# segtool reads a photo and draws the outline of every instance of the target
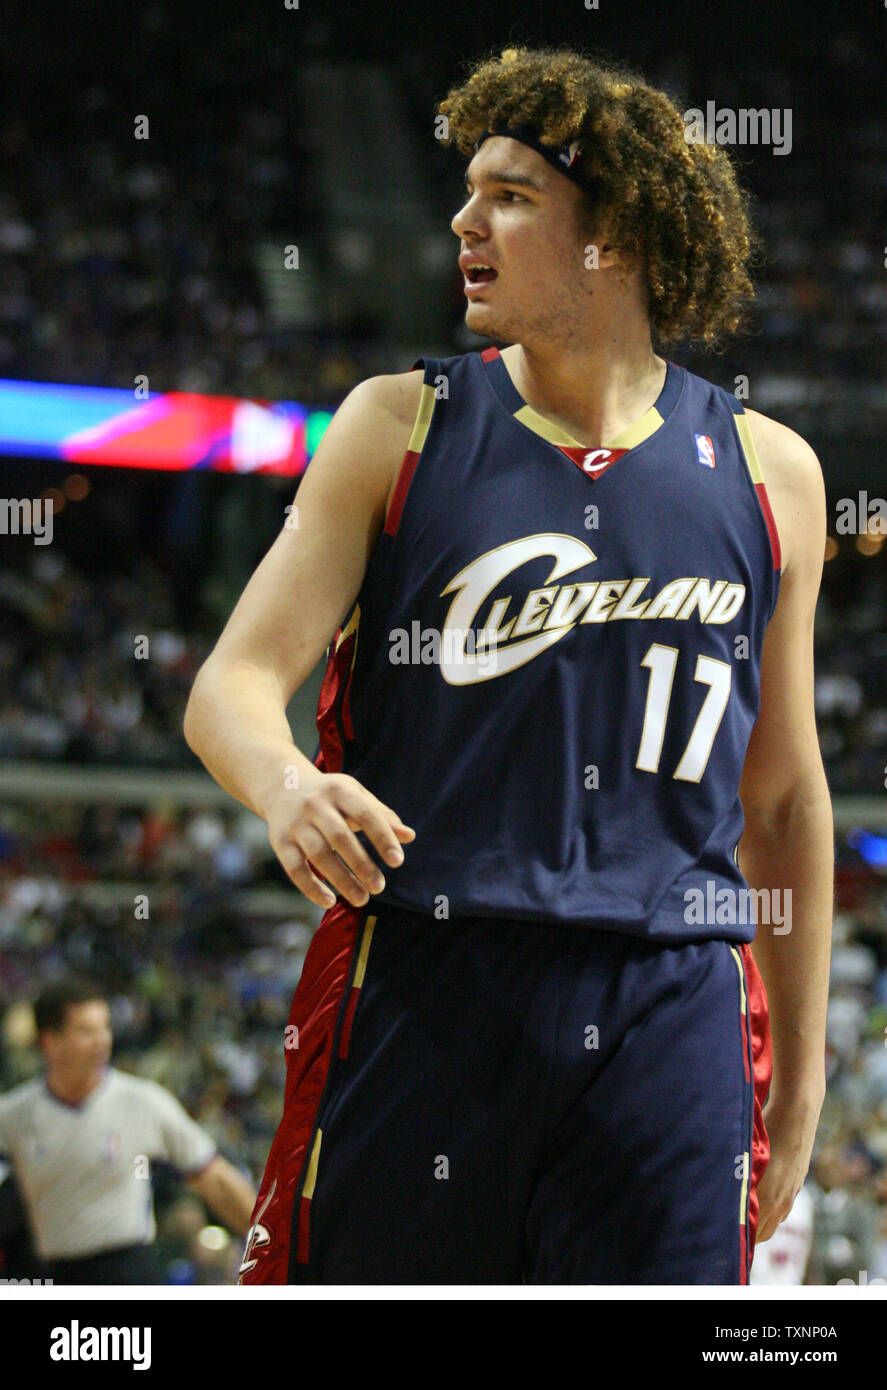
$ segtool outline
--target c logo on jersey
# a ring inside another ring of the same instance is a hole
[[[601,448],[586,453],[582,463],[583,471],[592,473],[600,471],[609,465],[612,450]]]
[[[256,1215],[256,1219],[247,1233],[242,1261],[238,1273],[238,1281],[258,1264],[258,1258],[252,1258],[253,1251],[269,1246],[271,1242],[271,1235],[267,1227],[261,1224],[261,1220],[273,1198],[277,1187],[276,1177],[271,1188]]]

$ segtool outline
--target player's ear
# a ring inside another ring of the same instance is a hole
[[[608,269],[622,264],[621,254],[610,233],[605,219],[595,217],[588,206],[582,202],[578,208],[578,216],[583,263],[586,269]]]
[[[609,236],[603,235],[600,240],[598,251],[598,260],[599,268],[623,267],[624,263],[623,255],[619,248],[610,240]]]
[[[607,236],[600,236],[595,237],[593,233],[586,233],[581,244],[581,251],[584,267],[589,270],[602,270],[622,267],[624,263],[622,253]]]

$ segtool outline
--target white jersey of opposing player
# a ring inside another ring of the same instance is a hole
[[[755,1247],[750,1280],[751,1285],[802,1285],[812,1247],[814,1219],[814,1204],[810,1189],[806,1186],[801,1189],[790,1212],[770,1239]]]

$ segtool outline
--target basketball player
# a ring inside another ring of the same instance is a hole
[[[248,1229],[255,1193],[240,1173],[217,1152],[213,1141],[164,1087],[108,1066],[111,1052],[110,1010],[100,990],[88,982],[68,982],[48,987],[34,1004],[39,1040],[47,1065],[45,1078],[22,1084],[0,1097],[0,1152],[9,1158],[23,1198],[38,1251],[54,1284],[160,1284],[164,1280],[153,1250],[155,1230],[149,1162],[160,1159],[172,1164],[226,1225],[241,1235]]]
[[[825,537],[824,485],[814,454],[794,433],[670,362],[655,349],[686,336],[708,341],[735,329],[751,290],[746,205],[723,149],[687,143],[680,111],[633,74],[600,67],[568,51],[517,49],[481,62],[440,107],[451,140],[469,157],[465,203],[453,218],[471,331],[504,344],[362,382],[341,405],[298,491],[298,528],[284,530],[253,576],[190,695],[185,737],[220,783],[267,820],[271,844],[295,885],[325,910],[292,1005],[285,1111],[266,1168],[243,1260],[242,1283],[747,1283],[754,1238],[770,1235],[803,1183],[822,1099],[832,860],[830,804],[813,721],[812,629]],[[284,710],[335,632],[317,713],[321,744],[314,762],[294,746]],[[790,930],[782,907],[759,931],[741,905],[750,888],[792,893]]]

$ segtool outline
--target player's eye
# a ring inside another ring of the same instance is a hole
[[[504,189],[496,195],[498,200],[507,201],[528,201],[521,195],[517,194],[511,190]],[[473,195],[473,190],[467,187],[463,189],[463,196],[464,202],[468,202]]]

